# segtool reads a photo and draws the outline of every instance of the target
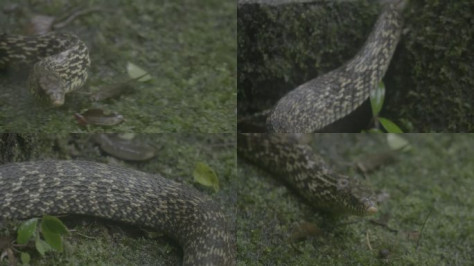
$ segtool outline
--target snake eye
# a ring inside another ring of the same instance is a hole
[[[339,189],[343,189],[347,187],[348,187],[349,183],[349,181],[345,178],[339,178],[337,181],[338,190]]]

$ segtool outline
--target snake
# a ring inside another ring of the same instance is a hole
[[[292,134],[274,133],[249,133],[238,135],[238,155],[280,179],[303,197],[309,203],[314,207],[335,216],[353,215],[362,216],[370,215],[377,212],[375,196],[371,189],[354,177],[341,174],[336,171],[307,144],[302,142],[301,138]]]
[[[75,35],[71,33],[62,33],[52,32],[47,34],[30,36],[1,34],[0,37],[0,69],[5,68],[12,64],[21,65],[25,65],[31,68],[28,78],[27,85],[31,93],[44,102],[56,107],[64,105],[65,99],[65,95],[82,87],[86,82],[88,75],[88,70],[91,63],[87,46],[84,42]]]
[[[93,216],[154,229],[164,233],[177,241],[183,249],[183,265],[235,265],[236,251],[232,226],[221,209],[212,199],[191,187],[165,178],[159,175],[154,175],[122,167],[87,161],[65,160],[47,160],[4,164],[0,166],[0,221],[17,220],[48,214],[54,215],[69,214]]]
[[[407,4],[407,0],[386,0],[384,7],[365,43],[355,56],[338,68],[315,78],[301,85],[287,93],[276,103],[266,121],[268,131],[284,133],[309,133],[318,131],[351,113],[365,101],[369,98],[370,91],[374,89],[385,74],[400,38],[402,29],[402,12]]]
[[[162,177],[118,166],[78,160],[47,160],[26,162],[8,163],[0,166],[0,223],[11,220],[21,220],[46,214],[55,215],[71,214],[93,216],[154,229],[164,233],[177,241],[183,249],[183,265],[236,265],[236,244],[232,226],[221,209],[212,199],[193,188]],[[308,201],[313,207],[339,215],[369,215],[377,212],[373,192],[355,178],[337,173],[308,145],[301,142],[291,134],[257,134],[239,134],[237,138],[239,155],[279,177]]]

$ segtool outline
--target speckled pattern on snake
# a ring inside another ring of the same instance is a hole
[[[32,66],[28,79],[28,85],[29,89],[33,94],[55,106],[60,106],[64,104],[66,94],[82,87],[87,80],[90,61],[88,49],[84,42],[80,40],[77,36],[67,33],[53,33],[42,35],[28,36],[0,34],[0,69],[12,64],[18,64]]]
[[[233,231],[220,207],[209,198],[192,188],[158,176],[120,167],[85,161],[40,161],[36,162],[10,163],[0,166],[0,219],[22,219],[45,214],[70,214],[89,215],[156,229],[177,240],[184,250],[183,265],[235,265],[236,247]]]
[[[309,133],[317,131],[349,114],[362,104],[369,96],[371,90],[375,88],[384,75],[400,38],[402,26],[402,11],[407,4],[407,0],[385,0],[386,4],[366,42],[356,55],[342,66],[332,71],[307,82],[292,90],[279,100],[267,120],[268,131],[294,133]]]
[[[256,133],[252,134],[238,134],[238,152],[240,156],[262,168],[279,178],[292,187],[311,204],[315,207],[337,215],[345,215],[349,214],[362,216],[372,214],[377,211],[373,192],[356,179],[352,177],[339,174],[332,170],[326,162],[312,150],[309,145],[301,143],[295,135],[287,134],[265,134]]]

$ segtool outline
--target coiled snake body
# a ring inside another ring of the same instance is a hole
[[[66,94],[83,86],[87,79],[90,62],[89,54],[87,46],[76,35],[65,33],[50,33],[43,35],[33,36],[8,35],[4,34],[0,35],[0,69],[12,63],[18,63],[30,65],[34,64],[28,78],[28,86],[31,92],[55,106],[60,106],[64,104]]]
[[[318,77],[303,84],[291,91],[278,101],[267,121],[267,130],[278,132],[311,133],[319,130],[352,112],[368,98],[371,90],[375,88],[384,75],[387,69],[400,37],[402,21],[401,12],[406,4],[406,0],[388,0],[389,2],[379,17],[372,31],[364,45],[354,57],[342,66],[328,73]]]
[[[231,229],[219,207],[209,198],[203,195],[196,190],[156,175],[152,175],[137,171],[98,163],[82,161],[41,161],[37,162],[11,163],[0,166],[0,219],[22,219],[45,214],[71,214],[90,215],[157,229],[176,239],[182,245],[184,252],[183,265],[235,265],[235,244]]]
[[[285,182],[292,187],[311,204],[317,208],[336,214],[368,215],[377,212],[372,191],[352,177],[341,175],[333,171],[320,156],[313,152],[310,146],[300,143],[294,136],[286,134],[238,134],[238,149],[239,155],[280,178]]]

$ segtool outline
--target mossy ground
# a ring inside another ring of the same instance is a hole
[[[66,159],[78,159],[119,164],[125,167],[138,169],[146,172],[159,174],[167,178],[188,184],[209,195],[219,203],[230,218],[235,217],[235,196],[232,183],[236,181],[235,155],[235,134],[138,134],[134,139],[153,145],[157,150],[157,156],[148,161],[142,162],[125,162],[106,154],[95,144],[90,139],[90,135],[86,134],[54,135],[23,134],[17,137],[18,141],[15,149],[22,150],[29,145],[28,160],[36,160],[49,158]],[[42,259],[34,249],[27,250],[32,256],[32,265],[176,265],[181,259],[181,251],[178,245],[165,237],[150,238],[146,232],[134,227],[88,217],[61,217],[73,232],[65,238],[65,253],[50,253]],[[216,193],[209,189],[194,183],[192,173],[197,162],[204,162],[215,170],[218,176],[221,189]],[[34,141],[35,145],[28,144],[20,145]],[[12,158],[21,158],[16,155]]]
[[[474,154],[471,148],[474,144],[474,135],[428,134],[406,134],[401,136],[407,139],[412,147],[411,152],[397,152],[398,162],[384,166],[379,170],[368,175],[366,180],[377,193],[384,193],[389,196],[379,206],[379,213],[372,217],[349,217],[341,219],[332,218],[320,213],[295,194],[265,172],[239,159],[238,176],[238,231],[239,265],[466,265],[472,263],[474,248],[474,226],[472,222],[474,218],[474,201],[470,191],[474,184],[474,166],[470,161]],[[348,169],[347,165],[366,155],[390,150],[383,135],[339,134],[322,134],[314,137],[313,147],[343,172],[356,175],[354,168]],[[294,230],[303,222],[313,223],[322,231],[318,234],[310,236],[307,240],[291,244],[290,238]],[[372,219],[377,220],[384,215],[389,217],[387,225],[398,232],[393,232],[388,229],[368,222]],[[382,257],[379,253],[388,254]]]
[[[466,265],[472,261],[474,228],[472,221],[474,217],[474,204],[470,188],[474,186],[474,169],[472,165],[474,137],[468,134],[406,134],[401,136],[407,139],[412,147],[411,152],[396,152],[397,162],[383,167],[377,171],[367,176],[365,181],[380,195],[386,195],[379,205],[379,213],[372,217],[351,217],[336,219],[318,212],[293,192],[265,172],[239,159],[237,172],[235,166],[235,134],[229,134],[139,134],[137,138],[155,145],[158,149],[157,157],[147,162],[135,163],[123,162],[105,154],[83,134],[37,136],[24,138],[18,143],[30,143],[33,138],[43,152],[34,149],[30,150],[29,160],[42,158],[83,159],[120,164],[193,184],[191,174],[196,162],[203,161],[215,169],[219,177],[221,189],[216,195],[206,189],[202,189],[222,205],[231,220],[235,221],[238,250],[238,265]],[[44,258],[33,256],[34,263],[46,265],[56,264],[133,265],[172,265],[179,261],[180,255],[179,248],[166,238],[150,239],[139,230],[85,217],[78,222],[74,217],[71,227],[74,231],[67,241],[65,254],[50,254]],[[384,135],[338,134],[321,134],[314,137],[313,147],[341,172],[357,176],[355,169],[346,167],[356,160],[372,154],[389,150]],[[303,241],[291,243],[290,238],[294,229],[302,222],[309,222],[317,226],[322,232]],[[388,216],[387,226],[397,232],[368,222]],[[382,258],[379,253],[387,254]],[[203,188],[194,184],[199,189]]]
[[[358,0],[356,1],[317,1],[313,3],[276,6],[242,5],[238,6],[238,112],[239,118],[270,108],[286,93],[307,81],[335,69],[354,56],[368,35],[380,11],[378,0]],[[474,72],[473,34],[472,21],[474,6],[471,0],[449,1],[420,1],[412,0],[404,11],[405,23],[401,40],[384,79],[387,90],[385,104],[381,115],[389,118],[401,127],[406,132],[474,132],[473,101]]]
[[[103,8],[98,12],[94,12],[78,18],[61,31],[76,33],[89,46],[92,63],[89,81],[83,89],[66,97],[66,104],[60,108],[47,108],[39,104],[27,91],[24,76],[17,77],[16,73],[2,73],[0,77],[0,131],[17,132],[95,132],[99,131],[120,132],[231,132],[235,131],[236,87],[236,50],[235,1],[210,0],[205,2],[185,1],[170,2],[143,0],[133,1],[119,0],[115,1],[95,0],[85,2],[58,0],[45,2],[24,0],[20,1],[1,1],[0,7],[6,11],[0,17],[0,25],[5,33],[21,34],[23,28],[33,14],[39,14],[60,17],[81,8]],[[87,94],[104,86],[126,80],[126,62],[131,62],[151,73],[152,81],[135,85],[134,91],[114,100],[98,103],[90,103]],[[89,108],[100,108],[122,114],[126,120],[121,124],[110,128],[78,126],[73,114]]]

